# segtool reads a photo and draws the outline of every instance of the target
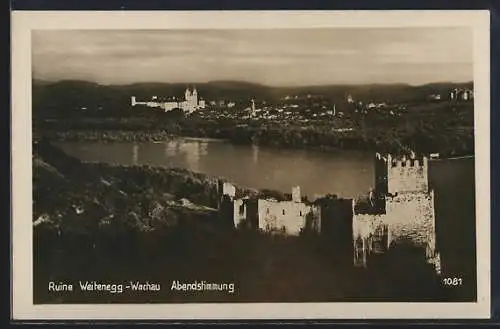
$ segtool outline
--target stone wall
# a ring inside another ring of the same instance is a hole
[[[393,194],[411,192],[428,192],[428,159],[425,157],[418,159],[413,159],[407,158],[395,159],[388,155],[387,164],[388,168],[387,173],[387,177],[388,193]]]
[[[355,214],[353,217],[353,238],[354,260],[354,265],[367,267],[367,260],[369,255],[372,254],[373,249],[373,243],[375,239],[377,231],[384,230],[387,225],[385,223],[385,215],[371,214]],[[386,244],[386,249],[389,249]]]
[[[309,220],[309,223],[306,222],[307,228],[316,233],[320,234],[322,229],[321,214],[321,207],[319,206],[312,206],[310,207],[310,211],[306,216],[306,221]]]
[[[306,218],[307,214],[312,212],[312,207],[301,202],[267,200],[259,199],[258,202],[259,229],[269,232],[279,232],[290,235],[299,235],[306,225]],[[319,213],[318,209],[315,213]]]
[[[396,196],[386,198],[386,214],[354,214],[353,219],[353,230],[354,264],[360,266],[367,266],[367,256],[379,250],[375,250],[375,244],[378,248],[380,245],[388,251],[392,244],[407,243],[425,249],[427,261],[434,265],[438,274],[440,271],[440,258],[436,248],[435,212],[434,209],[434,191],[427,193],[421,192],[400,194]]]
[[[226,195],[230,197],[231,199],[235,197],[236,193],[236,187],[232,184],[228,182],[223,182],[222,185],[222,195]]]
[[[234,209],[234,214],[233,216],[235,229],[239,227],[241,223],[247,219],[247,206],[244,199],[235,199],[233,203]]]
[[[409,241],[418,246],[424,246],[428,243],[432,244],[433,249],[435,246],[435,232],[434,209],[434,192],[432,191],[429,193],[411,193],[403,194],[393,197],[386,198],[386,211],[385,222],[390,228],[390,242]]]

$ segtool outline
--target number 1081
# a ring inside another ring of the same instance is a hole
[[[455,277],[453,278],[444,278],[443,280],[443,284],[449,286],[458,286],[462,285],[464,279]]]

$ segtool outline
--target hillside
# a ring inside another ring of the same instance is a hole
[[[88,220],[100,224],[119,214],[132,220],[137,226],[153,224],[166,218],[195,210],[192,215],[209,216],[213,215],[216,207],[216,197],[215,182],[202,175],[192,173],[181,169],[143,168],[94,164],[84,164],[45,141],[34,143],[33,167],[34,221],[49,222],[57,226],[72,218],[80,218],[80,222]],[[200,206],[186,208],[184,204],[191,204],[191,201]]]

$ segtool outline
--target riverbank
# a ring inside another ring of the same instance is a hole
[[[374,151],[396,153],[406,152],[411,149],[425,153],[440,153],[440,158],[470,157],[474,155],[473,138],[456,136],[452,142],[444,141],[447,147],[439,147],[439,144],[432,143],[428,146],[422,146],[415,148],[409,147],[415,143],[400,138],[386,139],[374,137],[360,137],[350,132],[338,134],[321,134],[315,137],[308,136],[311,132],[286,133],[280,134],[276,132],[264,131],[241,134],[237,132],[230,133],[226,132],[220,132],[211,136],[201,132],[190,131],[185,134],[177,134],[162,130],[105,130],[82,129],[78,130],[43,130],[35,132],[35,139],[43,138],[56,142],[100,142],[104,143],[121,142],[148,142],[159,143],[182,139],[190,140],[228,142],[238,145],[253,145],[284,149],[305,149],[326,152],[337,152],[341,150],[358,151]]]
[[[112,143],[130,142],[145,143],[149,142],[154,143],[162,143],[169,142],[174,140],[179,141],[183,140],[190,141],[213,142],[222,142],[231,143],[237,145],[248,145],[263,146],[278,149],[305,149],[323,152],[335,152],[342,151],[342,148],[322,145],[312,146],[303,146],[299,147],[290,145],[281,145],[277,143],[266,143],[259,145],[257,141],[249,141],[243,142],[240,140],[233,140],[225,138],[216,138],[178,135],[171,134],[164,131],[126,131],[122,130],[110,131],[92,131],[78,130],[80,131],[50,132],[45,132],[39,136],[54,142],[89,142]],[[347,149],[351,151],[359,150],[358,149]]]

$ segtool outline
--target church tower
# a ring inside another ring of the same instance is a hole
[[[198,95],[196,87],[193,88],[192,97],[192,104],[193,108],[197,108],[198,104]]]
[[[185,101],[188,102],[190,98],[191,94],[191,93],[188,87],[187,87],[185,91]]]

